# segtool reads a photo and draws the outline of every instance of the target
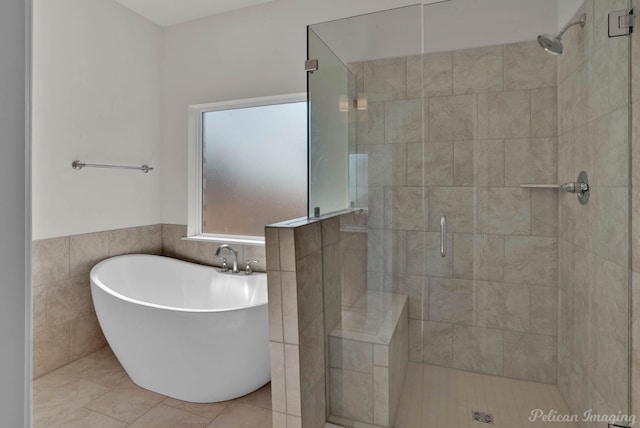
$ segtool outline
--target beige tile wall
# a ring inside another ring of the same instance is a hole
[[[561,195],[559,207],[559,285],[558,385],[572,412],[580,414],[588,409],[601,414],[628,413],[627,387],[629,374],[628,360],[629,282],[629,180],[629,160],[628,129],[629,121],[628,72],[629,38],[607,38],[607,15],[609,11],[624,9],[629,5],[627,0],[586,0],[578,14],[587,13],[587,26],[567,32],[563,40],[566,53],[558,58],[558,122],[559,126],[558,173],[559,182],[574,181],[579,171],[588,171],[592,189],[589,204],[582,206],[570,195]],[[601,425],[585,423],[586,428]],[[637,254],[634,250],[634,269]]]
[[[162,224],[162,233],[163,255],[202,264],[216,266],[221,266],[221,260],[214,256],[216,248],[220,245],[227,242],[221,241],[196,241],[183,239],[187,234],[187,225]],[[231,243],[232,247],[238,252],[238,262],[241,269],[244,267],[244,261],[251,260],[258,260],[258,262],[251,265],[253,270],[260,272],[266,272],[266,258],[264,245],[242,245]],[[228,253],[223,255],[228,259],[228,263],[232,263]]]
[[[330,399],[328,412],[330,421],[346,426],[366,424],[381,428],[394,426],[401,393],[407,371],[408,359],[408,296],[377,292],[367,292],[353,305],[343,307],[341,324],[329,333],[328,383],[327,387]]]
[[[203,264],[220,266],[220,261],[214,257],[215,248],[223,242],[203,242],[182,240],[187,231],[186,225],[152,225],[33,241],[33,378],[38,377],[90,353],[106,344],[94,312],[90,291],[89,272],[95,264],[109,257],[123,254],[142,253],[163,255]],[[266,259],[264,246],[234,245],[240,261],[256,259],[260,261],[252,266],[257,271],[266,271]]]
[[[268,226],[265,231],[269,300],[270,344],[271,348],[273,428],[319,428],[324,426],[329,410],[326,383],[329,371],[329,334],[340,321],[343,302],[355,302],[366,290],[367,241],[363,226],[366,219],[362,213],[352,213],[316,221],[302,221]]]
[[[98,262],[109,257],[129,253],[145,253],[162,254],[162,225],[154,225],[34,241],[32,261],[33,271],[33,377],[35,378],[80,358],[98,349],[106,344],[96,317],[90,294],[89,271]]]
[[[320,223],[306,221],[267,227],[265,232],[269,301],[269,321],[272,373],[273,428],[321,428],[326,421],[325,368],[325,320],[323,310],[323,264],[322,231]]]
[[[557,183],[557,132],[556,60],[534,41],[366,62],[349,65],[369,100],[367,111],[357,111],[357,153],[367,154],[367,172],[359,175],[364,204],[368,206],[368,288],[410,295],[410,360],[549,383],[556,383],[557,279],[558,229],[557,192],[550,190],[530,190],[518,188],[522,183]],[[442,215],[448,216],[447,258],[439,255],[439,222]]]

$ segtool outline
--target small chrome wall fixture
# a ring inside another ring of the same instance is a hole
[[[120,169],[139,170],[144,173],[148,173],[148,172],[153,170],[154,168],[144,164],[141,166],[126,166],[120,165],[98,164],[91,164],[82,162],[78,160],[74,160],[71,165],[74,170],[80,170],[86,167],[99,168]]]
[[[562,184],[521,184],[520,188],[545,189],[559,189],[569,193],[577,194],[578,199],[583,206],[588,203],[591,188],[586,171],[580,171],[577,182],[569,182]]]
[[[624,9],[621,10],[610,12],[608,16],[608,33],[609,37],[629,36],[633,31],[635,19],[633,9]]]
[[[589,199],[590,191],[590,186],[587,175],[586,171],[580,171],[577,182],[570,182],[565,184],[561,186],[562,190],[567,192],[576,194],[581,204],[586,205]]]
[[[318,60],[316,59],[310,59],[305,61],[305,71],[308,72],[313,73],[313,72],[318,70]]]

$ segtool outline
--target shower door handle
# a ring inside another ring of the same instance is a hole
[[[446,222],[447,224],[446,216],[442,216],[440,220],[440,251],[441,257],[445,257],[446,255],[446,239],[447,227]]]

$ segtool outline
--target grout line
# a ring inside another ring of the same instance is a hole
[[[120,422],[125,423],[129,427],[130,423],[124,420],[118,418],[112,415],[107,414],[107,413],[89,408],[85,406],[82,407],[82,409],[85,409],[91,412],[97,413],[114,420]],[[106,393],[100,396],[101,397],[106,394]],[[91,403],[87,403],[87,405],[89,404]]]
[[[142,418],[152,410],[162,403],[162,400],[161,402],[155,405],[142,414],[133,421],[134,422],[128,423],[130,425],[126,425],[129,426],[133,424]]]

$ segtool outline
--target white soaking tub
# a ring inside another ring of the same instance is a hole
[[[159,256],[145,255],[126,255],[111,258],[98,263],[90,272],[92,296],[99,322],[109,345],[132,380],[141,387],[181,400],[200,403],[223,401],[247,394],[266,384],[270,379],[270,364],[268,332],[267,282],[265,273],[243,274],[221,273],[217,269]]]

